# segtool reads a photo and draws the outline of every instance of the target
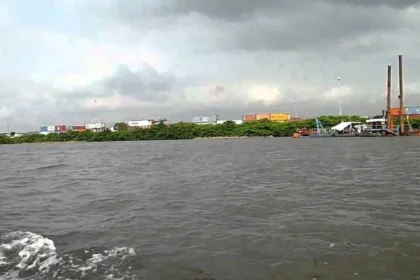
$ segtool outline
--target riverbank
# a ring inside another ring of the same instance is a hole
[[[271,135],[269,136],[252,136],[254,137],[246,136],[232,136],[228,137],[224,136],[214,137],[201,137],[195,138],[192,140],[198,140],[221,139],[238,139],[255,138],[271,138],[275,137]]]
[[[50,134],[46,135],[38,134],[25,135],[20,137],[11,138],[4,136],[0,136],[0,144],[40,143],[63,143],[86,142],[136,141],[165,140],[181,140],[194,139],[198,140],[209,139],[238,139],[256,137],[292,137],[296,130],[301,128],[312,129],[315,125],[315,119],[308,119],[298,122],[289,122],[281,123],[264,120],[239,124],[232,122],[228,122],[218,125],[200,125],[192,123],[180,123],[168,125],[160,123],[149,128],[145,129],[141,129],[127,130],[115,132],[108,131],[102,132],[71,132],[56,134]],[[322,116],[318,118],[325,127],[331,127],[343,121],[361,121],[361,118],[357,116]],[[420,126],[420,121],[416,124],[412,122],[412,126]]]

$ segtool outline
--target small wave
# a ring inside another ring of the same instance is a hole
[[[57,254],[56,248],[52,240],[31,232],[22,232],[18,231],[2,235],[0,239],[0,280],[31,279],[31,280],[44,279],[121,279],[137,279],[135,276],[130,274],[130,268],[128,259],[136,255],[134,249],[125,247],[120,247],[109,249],[97,248],[86,250],[78,250],[61,256]]]

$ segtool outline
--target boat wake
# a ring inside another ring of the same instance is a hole
[[[105,279],[109,280],[114,279],[124,280],[126,279],[139,279],[131,273],[130,259],[136,256],[134,249],[125,247],[107,249],[101,248],[97,248],[86,250],[77,250],[67,254],[58,255],[53,241],[35,233],[19,231],[5,234],[0,236],[0,280],[24,279],[28,280],[49,279]]]

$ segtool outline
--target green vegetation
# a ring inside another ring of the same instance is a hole
[[[262,137],[266,136],[281,137],[292,136],[296,129],[305,127],[309,129],[315,127],[315,119],[308,119],[296,122],[277,123],[266,120],[251,122],[238,125],[231,121],[218,125],[200,125],[189,123],[181,123],[166,125],[164,120],[160,121],[151,128],[147,129],[142,129],[128,130],[128,125],[121,123],[115,124],[114,128],[118,129],[118,132],[107,131],[98,133],[92,132],[71,132],[59,134],[51,134],[47,135],[35,134],[12,138],[0,136],[0,144],[36,143],[47,142],[69,142],[76,141],[93,142],[116,141],[155,140],[171,140],[200,138],[221,137],[239,137],[243,136],[252,137]],[[343,121],[364,121],[358,116],[322,116],[318,118],[325,128],[331,127]],[[420,120],[412,120],[410,122],[414,130],[420,128]]]

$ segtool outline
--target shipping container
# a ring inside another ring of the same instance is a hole
[[[243,120],[234,120],[232,121],[239,125],[240,124],[244,123],[243,122]]]
[[[395,107],[396,108],[391,108],[390,110],[391,116],[398,116],[400,111],[399,108]]]
[[[55,127],[55,131],[58,132],[66,132],[67,130],[67,129],[66,125],[56,125]]]
[[[405,110],[405,114],[410,115],[420,114],[420,107],[406,107]]]
[[[264,113],[260,114],[257,114],[256,116],[256,120],[261,120],[265,119],[270,120],[270,114]]]
[[[245,122],[249,122],[256,121],[256,116],[255,114],[252,114],[248,115],[243,115],[243,121]]]
[[[45,135],[47,135],[51,133],[52,132],[44,131],[40,131],[40,134]]]
[[[81,132],[86,131],[86,127],[83,125],[73,125],[75,126],[71,126],[70,129],[70,130],[78,132]]]
[[[40,132],[48,132],[48,126],[41,126],[40,128]]]
[[[274,113],[270,115],[272,116],[271,117],[270,120],[276,122],[280,122],[289,121],[291,118],[290,114],[278,113]]]
[[[55,126],[48,126],[47,129],[47,131],[52,132],[56,131],[55,130]]]
[[[215,124],[217,121],[217,116],[213,115],[215,116],[198,116],[193,118],[192,121],[194,123],[210,124],[213,123]]]

